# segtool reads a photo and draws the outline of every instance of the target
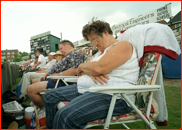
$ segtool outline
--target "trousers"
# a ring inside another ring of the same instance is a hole
[[[42,78],[45,74],[46,73],[41,73],[31,72],[27,72],[29,73],[24,74],[22,78],[22,82],[21,93],[26,94],[27,94],[27,89],[30,84],[31,84],[32,80],[38,78]]]
[[[112,97],[112,95],[105,94],[99,93],[95,93],[87,91],[86,92],[82,94],[78,93],[77,85],[68,85],[70,86],[60,87],[47,92],[45,95],[44,102],[45,106],[46,118],[46,124],[47,128],[52,129],[81,129],[85,128],[88,122],[93,121],[98,119],[102,119],[106,118]],[[113,113],[113,116],[118,116],[129,112],[133,109],[132,108],[128,106],[126,102],[122,99],[117,99],[116,102]],[[57,105],[62,101],[70,101],[67,105],[62,108],[58,110]]]

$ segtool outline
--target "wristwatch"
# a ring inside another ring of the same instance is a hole
[[[62,72],[60,72],[61,77],[62,76]]]

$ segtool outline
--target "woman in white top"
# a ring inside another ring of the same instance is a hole
[[[139,72],[139,65],[135,49],[132,44],[126,41],[119,41],[114,38],[109,23],[98,20],[90,22],[83,27],[82,33],[84,38],[88,40],[92,43],[94,47],[98,48],[99,51],[95,54],[94,58],[90,62],[80,64],[77,70],[79,78],[77,84],[78,85],[73,85],[59,88],[54,90],[49,91],[45,96],[44,100],[46,112],[46,125],[48,128],[61,129],[84,129],[87,123],[94,120],[106,118],[112,96],[113,95],[97,93],[89,92],[89,88],[93,86],[103,86],[112,85],[116,86],[127,85],[132,85],[137,83]],[[120,97],[116,100],[116,104],[113,112],[113,116],[118,116],[122,114],[126,113],[132,110],[124,100]],[[57,111],[57,107],[61,101],[70,101],[67,105]],[[133,93],[128,93],[128,97],[134,102],[135,101],[135,97]]]

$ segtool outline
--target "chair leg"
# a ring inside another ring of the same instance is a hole
[[[153,121],[151,121],[150,124],[149,128],[150,127],[152,129],[157,129],[155,126]]]
[[[126,96],[127,95],[123,93],[121,94],[123,97],[130,105],[135,111],[135,113],[136,111],[138,115],[139,115],[149,128],[154,129],[156,129],[155,124],[154,126],[153,121],[150,120],[145,117],[141,112],[141,110],[140,112],[136,106],[135,106],[133,102],[131,102],[131,100]]]
[[[146,116],[149,118],[150,111],[151,109],[151,105],[153,96],[153,92],[151,92],[149,99],[149,100],[147,108]]]
[[[55,88],[57,88],[58,84],[60,79],[58,79],[56,83]]]
[[[117,94],[113,94],[113,95],[110,105],[109,109],[106,120],[104,127],[104,129],[109,129],[109,126],[110,122],[113,112],[116,100],[117,96]]]
[[[64,79],[61,80],[66,84],[67,87],[68,85],[69,84],[65,81],[64,80]]]
[[[122,124],[126,129],[130,129],[128,126],[123,123]]]

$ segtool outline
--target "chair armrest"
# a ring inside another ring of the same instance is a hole
[[[72,78],[78,78],[78,76],[47,76],[47,78],[54,79],[59,79]]]
[[[99,86],[91,87],[88,89],[92,92],[103,93],[108,93],[106,94],[110,93],[112,94],[115,93],[124,93],[139,92],[143,92],[154,91],[158,91],[162,88],[161,87],[160,85],[132,85],[130,86]]]
[[[75,78],[65,78],[64,81],[74,83],[76,83],[78,79],[79,78],[75,76]]]

